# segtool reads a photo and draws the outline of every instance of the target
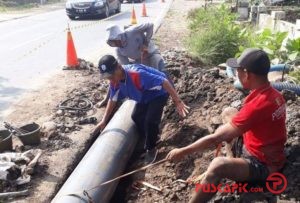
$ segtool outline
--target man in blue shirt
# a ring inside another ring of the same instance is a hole
[[[158,49],[155,45],[151,39],[153,35],[153,23],[145,23],[143,24],[135,25],[123,30],[117,25],[112,25],[107,28],[108,37],[107,38],[107,44],[112,47],[115,47],[116,57],[120,64],[125,65],[132,63],[144,64],[144,65],[155,68],[161,71],[164,71],[165,64],[163,59]],[[109,90],[106,97],[100,102],[96,105],[99,107],[105,106],[109,98]]]
[[[189,107],[185,105],[183,101],[179,97],[172,85],[168,80],[165,74],[153,68],[140,64],[121,65],[112,55],[105,55],[100,59],[98,67],[99,69],[101,78],[110,80],[110,97],[102,119],[95,129],[96,133],[104,128],[112,114],[117,102],[125,98],[128,98],[136,101],[137,103],[134,111],[132,117],[138,128],[139,132],[145,136],[146,162],[151,162],[155,160],[157,153],[155,146],[158,138],[159,128],[164,107],[170,94],[176,106],[178,113],[184,118],[188,112]]]

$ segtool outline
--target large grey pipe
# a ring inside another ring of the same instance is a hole
[[[84,190],[88,191],[88,195],[92,198],[93,202],[99,202],[104,203],[109,201],[112,196],[117,185],[118,181],[112,183],[107,185],[90,190],[88,190],[106,181],[116,177],[122,173],[134,149],[137,142],[138,136],[136,128],[131,118],[131,116],[136,102],[128,100],[129,101],[124,102],[103,131],[70,176],[52,201],[54,203],[75,203],[88,202],[88,198],[83,194]]]

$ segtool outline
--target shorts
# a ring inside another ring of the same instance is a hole
[[[250,176],[248,181],[250,182],[261,183],[265,183],[266,180],[270,173],[268,167],[263,163],[249,153],[243,144],[243,139],[242,137],[238,137],[234,143],[232,149],[235,158],[242,158],[246,160],[249,164],[249,170]]]

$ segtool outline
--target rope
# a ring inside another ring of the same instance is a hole
[[[115,178],[102,183],[87,190],[83,190],[83,195],[87,197],[89,202],[89,203],[93,203],[94,202],[91,197],[88,193],[90,191],[108,184],[133,174],[146,169],[153,166],[158,165],[167,161],[169,160],[165,158],[165,159],[158,161],[154,163],[152,163],[142,167],[135,170],[122,175]],[[80,192],[76,192],[74,193],[65,195],[68,196],[72,196],[81,198],[83,198],[79,195],[76,194],[80,194]]]
[[[108,181],[101,183],[101,184],[91,188],[85,191],[90,191],[99,187],[106,185],[115,181],[123,178],[138,172],[141,171],[142,171],[148,168],[153,166],[158,165],[167,161],[168,161],[168,159],[165,159],[158,161],[154,163],[146,165],[146,166],[139,168],[135,170],[122,175]]]

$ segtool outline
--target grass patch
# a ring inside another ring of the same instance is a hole
[[[239,46],[245,42],[243,35],[241,35],[242,31],[242,27],[234,23],[237,17],[236,15],[231,13],[229,9],[224,4],[219,7],[214,7],[202,8],[196,9],[190,12],[188,17],[189,21],[190,36],[188,38],[186,42],[187,47],[192,56],[200,60],[204,63],[208,65],[216,65],[225,62],[228,58],[233,57],[239,50]]]
[[[296,80],[297,84],[300,84],[300,70],[296,70],[291,72],[290,71],[289,76],[290,76],[294,79]]]

